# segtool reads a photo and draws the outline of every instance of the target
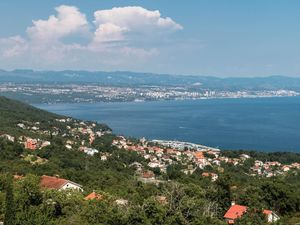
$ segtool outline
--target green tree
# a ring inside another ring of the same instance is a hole
[[[12,175],[8,174],[7,177],[6,197],[5,212],[5,214],[4,225],[14,225],[16,221],[15,214],[14,196],[13,191],[13,179]]]

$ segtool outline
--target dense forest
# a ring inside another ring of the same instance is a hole
[[[0,221],[4,221],[8,225],[45,225],[51,224],[72,225],[113,224],[117,225],[126,224],[160,224],[223,225],[227,224],[223,217],[233,201],[249,207],[246,215],[237,220],[235,224],[259,225],[268,224],[260,211],[267,209],[273,210],[280,215],[280,220],[273,224],[292,225],[300,222],[300,174],[294,171],[282,176],[278,176],[270,178],[248,176],[247,172],[252,165],[254,159],[264,160],[274,160],[284,163],[300,162],[300,155],[295,153],[272,153],[232,151],[223,151],[221,155],[233,158],[245,152],[252,156],[241,165],[234,165],[222,164],[222,170],[218,167],[199,168],[191,175],[182,172],[182,167],[180,163],[169,165],[166,172],[162,174],[155,168],[149,168],[146,163],[149,161],[136,152],[126,151],[111,145],[116,135],[107,134],[96,138],[91,146],[100,151],[92,156],[80,151],[67,149],[63,143],[63,138],[56,136],[51,137],[51,145],[34,151],[26,149],[16,141],[12,142],[4,138],[0,138]],[[0,97],[0,132],[18,136],[24,131],[12,125],[22,120],[42,123],[50,125],[63,117],[45,112],[23,104],[6,99]],[[41,175],[58,176],[82,185],[84,192],[47,190],[40,188],[40,179]],[[138,163],[159,176],[163,182],[158,184],[144,183],[137,179],[133,163]],[[217,172],[220,177],[213,183],[209,178],[201,176],[203,172]],[[101,200],[97,199],[89,201],[83,198],[93,191],[101,195]],[[126,200],[126,204],[120,205],[115,202],[119,199]],[[104,154],[110,155],[106,160],[102,160],[100,156]],[[103,128],[108,129],[105,125],[98,125]]]

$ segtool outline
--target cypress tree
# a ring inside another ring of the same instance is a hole
[[[11,175],[8,175],[7,177],[6,194],[5,212],[4,223],[4,225],[15,225],[15,208],[14,204],[13,187],[13,179]]]

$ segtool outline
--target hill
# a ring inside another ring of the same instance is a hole
[[[19,101],[0,96],[0,133],[9,133],[10,135],[23,134],[27,134],[32,133],[36,129],[31,129],[34,127],[38,127],[39,130],[48,130],[53,131],[53,127],[59,128],[61,133],[65,132],[67,129],[66,127],[79,120],[62,123],[59,121],[63,120],[67,120],[68,117],[62,116],[39,109],[27,104],[23,103]],[[105,130],[110,130],[109,126],[102,124],[97,124],[97,128]],[[30,129],[25,129],[17,125],[23,124],[32,128]],[[45,135],[41,134],[43,136]]]
[[[211,76],[179,75],[178,75],[143,73],[123,71],[110,72],[98,71],[74,71],[70,70],[60,71],[45,71],[23,70],[5,71],[0,69],[0,82],[26,83],[71,84],[85,84],[89,83],[116,86],[141,86],[145,85],[166,86],[192,86],[195,84],[201,84],[201,87],[209,89],[229,91],[242,90],[272,90],[285,89],[297,91],[300,91],[300,78],[283,76],[251,77],[233,77],[223,78]]]
[[[60,119],[65,118],[64,116],[60,116],[43,110],[41,110],[29,105],[16,100],[14,100],[4,97],[0,96],[0,113],[1,117],[0,124],[1,127],[9,125],[14,124],[19,121],[25,120],[34,121],[48,121],[52,122],[56,119]]]

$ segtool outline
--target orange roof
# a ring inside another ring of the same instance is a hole
[[[103,198],[103,196],[99,194],[95,193],[97,192],[93,192],[91,193],[84,198],[86,200],[102,200]]]
[[[240,217],[246,212],[247,208],[246,206],[238,205],[232,205],[229,210],[228,210],[224,216],[224,218],[228,219],[233,220],[239,217]],[[272,211],[270,210],[263,210],[263,214],[267,215],[272,214]]]
[[[206,177],[215,176],[218,174],[206,172],[203,172],[202,175],[202,176]]]
[[[154,177],[154,173],[151,171],[147,171],[143,173],[142,176],[144,178],[153,178]]]
[[[172,153],[176,152],[176,150],[169,148],[170,149],[166,149],[166,151],[168,154],[172,154]]]
[[[232,205],[229,209],[224,216],[224,218],[231,219],[233,220],[239,217],[240,217],[246,212],[247,208],[246,206],[238,205]]]
[[[194,157],[198,159],[202,159],[205,158],[203,152],[196,152],[195,154],[194,152]]]
[[[207,172],[203,172],[202,175],[202,176],[209,177],[210,175],[211,174]]]
[[[263,210],[263,214],[270,215],[268,214],[272,214],[272,211],[270,210]]]

